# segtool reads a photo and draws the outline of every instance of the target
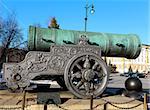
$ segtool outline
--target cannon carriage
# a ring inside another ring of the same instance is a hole
[[[80,98],[90,98],[91,96],[96,97],[103,93],[107,85],[109,77],[110,72],[105,62],[103,61],[102,56],[107,56],[124,57],[132,59],[136,58],[139,54],[141,49],[141,45],[138,36],[130,34],[131,35],[98,33],[90,32],[75,31],[55,29],[38,28],[30,26],[29,31],[29,38],[28,45],[30,51],[26,55],[25,59],[19,63],[5,63],[3,66],[4,76],[8,87],[13,91],[18,91],[22,90],[26,88],[30,85],[30,80],[31,80],[38,76],[42,76],[46,75],[51,78],[51,77],[55,77],[55,80],[59,82],[59,84],[63,86],[65,82],[65,86],[76,96]],[[60,77],[65,80],[60,81]]]

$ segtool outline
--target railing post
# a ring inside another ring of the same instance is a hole
[[[148,110],[147,103],[147,95],[148,94],[144,93],[144,110]]]
[[[26,91],[24,89],[23,93],[22,106],[22,110],[25,110],[25,105],[26,95]]]
[[[90,110],[93,110],[93,95],[91,95],[90,104]]]

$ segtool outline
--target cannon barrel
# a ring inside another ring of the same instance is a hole
[[[49,48],[51,44],[53,44],[62,45],[66,43],[71,44],[77,44],[81,35],[87,35],[85,36],[89,39],[89,43],[92,45],[99,45],[102,51],[102,56],[113,57],[124,57],[130,59],[134,59],[138,57],[140,53],[141,49],[141,44],[138,36],[134,34],[114,34],[106,33],[88,32],[80,31],[68,30],[56,29],[42,28],[30,26],[29,28],[29,32],[28,43],[29,50],[44,51],[49,51]]]

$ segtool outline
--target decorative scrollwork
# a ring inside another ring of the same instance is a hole
[[[57,68],[58,70],[58,68],[62,69],[64,67],[65,61],[62,56],[51,56],[51,58],[48,64],[49,67],[52,68]]]

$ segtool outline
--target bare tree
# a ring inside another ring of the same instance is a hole
[[[2,23],[4,23],[3,26],[4,24],[3,28],[3,32],[4,30],[3,35],[1,39],[2,39],[2,45],[5,49],[6,48],[12,47],[12,48],[16,46],[14,45],[18,45],[23,39],[22,35],[21,30],[19,27],[18,23],[15,17],[16,16],[10,16]]]
[[[8,16],[8,18],[4,20],[4,19],[1,18],[0,23],[0,39],[1,43],[0,44],[2,49],[0,59],[0,65],[1,67],[4,61],[5,63],[6,55],[7,57],[7,52],[8,48],[12,47],[10,48],[12,48],[20,44],[23,39],[22,32],[21,34],[21,29],[20,29],[17,21],[15,15],[10,15],[12,16]]]

